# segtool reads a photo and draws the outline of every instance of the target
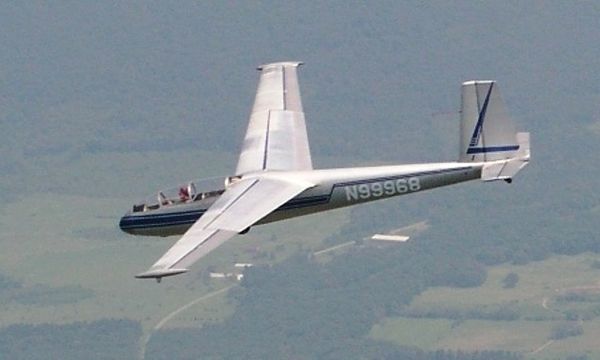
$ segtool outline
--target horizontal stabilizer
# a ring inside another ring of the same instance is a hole
[[[482,181],[510,180],[523,168],[529,163],[530,157],[530,146],[529,133],[518,133],[516,137],[519,147],[519,149],[514,158],[506,160],[501,160],[488,162],[483,165],[481,177]]]

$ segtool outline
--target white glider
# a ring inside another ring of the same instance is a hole
[[[160,191],[154,198],[137,205],[120,220],[120,229],[131,234],[165,236],[184,234],[149,270],[136,276],[140,278],[161,278],[186,272],[193,263],[236,234],[248,231],[251,226],[361,203],[425,190],[475,179],[486,181],[503,180],[510,183],[517,172],[529,163],[530,156],[529,133],[517,133],[494,81],[471,81],[463,83],[460,128],[460,152],[458,161],[454,162],[313,170],[297,76],[297,72],[300,62],[277,62],[258,67],[261,73],[256,96],[235,174],[225,178],[189,182],[169,190]]]

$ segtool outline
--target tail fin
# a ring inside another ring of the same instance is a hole
[[[462,84],[461,126],[460,141],[461,145],[460,162],[481,162],[513,158],[519,148],[516,138],[516,132],[515,127],[507,113],[495,81],[470,81]]]
[[[462,94],[460,133],[460,151],[459,162],[485,162],[482,172],[482,179],[487,181],[498,180],[509,180],[522,168],[528,163],[530,156],[529,133],[517,133],[515,126],[508,114],[495,81],[470,81],[462,84]]]

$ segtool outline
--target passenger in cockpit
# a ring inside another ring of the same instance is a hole
[[[185,187],[181,187],[179,190],[179,194],[180,200],[181,202],[185,202],[189,200],[190,198],[189,192]]]

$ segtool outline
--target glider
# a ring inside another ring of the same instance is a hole
[[[135,277],[157,279],[187,272],[192,264],[235,235],[247,232],[251,226],[386,198],[413,193],[475,179],[486,181],[503,180],[510,183],[514,175],[529,163],[530,156],[529,133],[518,133],[506,110],[495,81],[469,81],[462,84],[462,97],[460,127],[460,153],[457,162],[325,169],[313,169],[298,81],[297,72],[300,62],[278,62],[259,66],[260,77],[254,104],[234,176],[224,178],[193,181],[162,191],[146,201],[135,205],[120,221],[120,228],[129,234],[155,236],[184,235],[146,271]]]

